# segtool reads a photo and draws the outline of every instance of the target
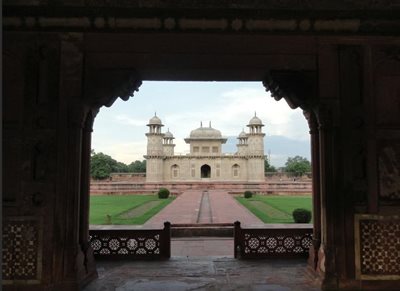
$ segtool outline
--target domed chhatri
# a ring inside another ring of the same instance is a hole
[[[247,138],[247,133],[242,129],[241,133],[239,134],[238,138]]]
[[[152,125],[156,125],[163,126],[161,119],[155,114],[149,121],[149,124],[148,122],[147,126]]]
[[[255,125],[260,126],[264,126],[261,120],[261,119],[256,116],[256,112],[254,116],[251,120],[250,120],[248,125],[246,126],[253,126]]]
[[[169,128],[165,134],[164,132],[164,138],[174,138],[173,134],[169,131]]]
[[[265,180],[264,173],[264,134],[262,131],[262,121],[255,115],[251,120],[249,126],[249,134],[242,130],[238,137],[237,149],[235,153],[222,153],[222,145],[226,143],[227,138],[222,135],[220,131],[212,127],[210,121],[209,126],[205,127],[200,122],[200,127],[191,131],[189,136],[183,140],[190,146],[190,150],[188,154],[174,155],[174,149],[175,145],[173,141],[175,139],[169,129],[164,133],[161,132],[162,121],[155,115],[149,122],[149,131],[146,135],[148,139],[146,161],[147,159],[146,176],[146,182],[156,183],[169,182],[200,181],[217,182],[262,182]]]

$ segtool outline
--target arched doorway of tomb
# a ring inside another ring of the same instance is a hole
[[[211,176],[211,167],[209,165],[205,164],[203,165],[202,165],[200,170],[201,172],[201,178],[210,178]]]

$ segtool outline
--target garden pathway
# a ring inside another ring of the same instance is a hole
[[[190,190],[183,193],[156,215],[144,224],[144,228],[148,227],[155,228],[162,228],[164,222],[168,221],[174,224],[194,224],[205,221],[212,221],[212,223],[232,223],[238,220],[245,226],[249,227],[263,225],[263,222],[261,221],[243,206],[235,200],[233,196],[222,190],[210,190],[206,191],[198,190]],[[206,203],[204,203],[204,193],[208,194]],[[211,215],[211,217],[206,218],[207,215]],[[201,218],[199,222],[199,217]]]

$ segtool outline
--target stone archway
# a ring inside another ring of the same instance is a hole
[[[139,86],[141,80],[263,81],[277,99],[285,98],[291,108],[302,107],[310,123],[314,181],[314,207],[321,216],[315,220],[314,249],[316,271],[322,275],[322,283],[325,289],[369,287],[387,289],[398,282],[398,263],[376,265],[359,256],[360,249],[370,254],[376,251],[368,249],[369,238],[366,234],[369,228],[385,229],[385,221],[399,211],[399,197],[385,195],[380,188],[380,170],[389,168],[399,171],[399,165],[385,158],[385,152],[399,152],[399,111],[397,94],[400,75],[398,21],[392,17],[394,7],[373,2],[367,10],[360,1],[348,1],[346,8],[340,1],[327,7],[324,0],[315,5],[280,1],[267,1],[263,7],[251,0],[248,7],[223,9],[215,3],[206,8],[189,0],[193,13],[185,14],[180,7],[139,8],[133,2],[125,8],[109,1],[104,7],[99,1],[79,6],[68,6],[68,14],[59,3],[52,8],[42,3],[32,8],[28,2],[20,5],[6,4],[3,56],[8,69],[4,76],[5,92],[3,125],[6,162],[4,166],[10,172],[5,190],[6,196],[3,206],[5,241],[10,248],[17,243],[25,243],[24,253],[3,263],[7,271],[25,260],[35,267],[29,272],[23,270],[14,277],[7,274],[2,278],[24,290],[51,288],[63,290],[77,289],[96,275],[90,263],[90,248],[86,247],[87,227],[88,163],[90,151],[91,122],[101,106],[110,106],[116,98],[128,99]],[[26,240],[12,231],[25,228],[32,230]],[[400,223],[394,217],[391,222],[398,230]],[[388,243],[380,242],[379,249],[389,248]],[[133,11],[131,18],[127,18],[127,11]],[[165,17],[160,17],[160,11],[165,11]]]
[[[205,164],[201,166],[200,170],[201,174],[201,178],[203,179],[204,178],[211,178],[211,167],[207,164]]]

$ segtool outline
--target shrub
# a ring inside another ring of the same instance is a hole
[[[299,209],[295,209],[292,214],[293,218],[296,223],[309,223],[311,220],[311,211],[301,208],[297,208]]]
[[[165,199],[169,197],[170,193],[170,191],[168,189],[164,188],[160,188],[158,192],[158,195],[159,199]]]
[[[249,191],[245,191],[244,193],[244,197],[247,198],[251,198],[253,196],[253,192]]]

